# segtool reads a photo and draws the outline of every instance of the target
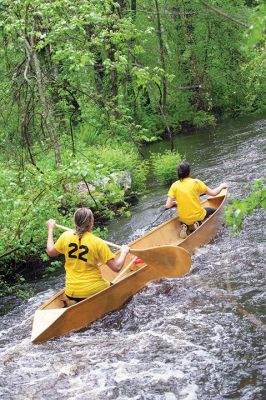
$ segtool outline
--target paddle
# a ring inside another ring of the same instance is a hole
[[[130,253],[144,260],[147,264],[159,269],[165,268],[165,276],[172,277],[177,277],[181,276],[185,274],[189,271],[191,264],[191,257],[189,253],[183,248],[171,245],[165,245],[142,249],[130,249]],[[105,241],[106,244],[113,247],[117,249],[121,249],[121,246],[108,241]],[[67,231],[73,229],[57,224],[56,225],[57,228]]]
[[[114,284],[119,281],[119,280],[131,267],[135,262],[135,261],[137,258],[138,257],[134,257],[124,269],[122,269],[112,282],[112,284]]]

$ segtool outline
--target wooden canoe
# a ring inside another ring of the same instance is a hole
[[[120,280],[106,289],[72,306],[65,308],[63,300],[64,294],[64,289],[57,293],[41,306],[35,313],[32,332],[32,343],[39,343],[65,334],[71,331],[81,329],[107,313],[121,308],[124,303],[141,289],[149,282],[165,277],[178,277],[187,272],[186,268],[177,271],[176,268],[161,268],[157,262],[155,266],[148,264],[143,263],[136,264],[122,276]],[[129,244],[130,248],[139,249],[167,245],[178,246],[184,249],[184,263],[188,263],[188,256],[201,246],[208,243],[216,234],[221,224],[223,206],[226,200],[227,194],[227,190],[223,190],[220,194],[214,197],[210,197],[202,202],[203,206],[216,208],[215,213],[208,218],[199,228],[184,239],[180,239],[179,235],[180,227],[180,223],[177,216],[167,221],[136,240]],[[110,270],[105,264],[101,266],[103,277],[111,282],[118,274]],[[129,255],[125,263],[125,267],[131,260]]]

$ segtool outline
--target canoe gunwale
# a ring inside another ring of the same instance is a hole
[[[116,282],[108,287],[76,304],[66,308],[64,312],[45,330],[38,335],[32,338],[32,343],[39,343],[65,334],[72,331],[76,331],[80,329],[109,312],[116,310],[122,307],[124,303],[148,283],[153,280],[157,280],[162,278],[162,276],[156,276],[157,272],[149,265],[145,263],[137,266],[136,270],[130,270]],[[212,236],[217,232],[216,225],[218,225],[221,213],[228,196],[227,190],[223,196],[210,196],[201,203],[203,205],[212,199],[219,199],[220,201],[215,212],[199,226],[199,228],[193,232],[186,238],[175,245],[181,247],[191,254],[201,245],[209,242],[213,238],[208,236],[210,231]],[[144,241],[160,229],[167,227],[167,225],[172,224],[176,226],[180,226],[180,222],[177,215],[176,215],[130,243],[129,246],[137,245]],[[43,310],[43,311],[63,308],[58,306],[64,293],[64,288],[56,293],[39,307],[37,311]],[[99,309],[93,315],[92,307],[99,304]],[[206,240],[200,240],[200,237],[206,235]],[[54,302],[56,307],[51,307]],[[146,248],[144,244],[142,248]],[[73,321],[77,317],[77,321]],[[80,320],[80,325],[77,324]]]
[[[201,228],[219,212],[220,212],[228,196],[226,192],[226,194],[222,196],[208,196],[201,204],[203,205],[209,201],[213,200],[211,199],[216,199],[221,198],[221,202],[214,213],[208,218],[205,220],[203,220],[202,224],[193,232],[188,236],[190,236],[200,232],[200,228]],[[170,223],[175,221],[179,224],[181,225],[178,215],[176,215],[158,226],[153,228],[149,231],[139,238],[130,243],[129,242],[129,246],[133,245],[145,237],[145,238],[151,235],[160,228],[162,228]],[[188,238],[184,238],[181,243],[187,239]]]

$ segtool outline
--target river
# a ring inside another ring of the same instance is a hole
[[[46,399],[93,400],[215,400],[230,399],[257,400],[266,398],[265,379],[266,370],[265,351],[265,211],[257,210],[254,215],[245,219],[243,230],[234,238],[225,226],[212,242],[195,253],[191,273],[180,279],[165,279],[150,284],[133,297],[121,310],[109,314],[90,325],[87,329],[38,345],[33,345],[30,340],[34,310],[46,299],[63,286],[63,275],[51,281],[35,283],[34,290],[38,292],[31,298],[15,304],[1,319],[0,338],[1,353],[0,376],[0,396],[2,400]],[[216,128],[178,136],[175,140],[175,146],[191,163],[193,176],[203,180],[212,188],[225,180],[229,185],[231,196],[244,198],[250,191],[250,184],[265,174],[265,146],[266,118],[251,119],[243,118],[224,122]],[[164,204],[167,188],[151,182],[149,193],[132,210],[132,216],[111,222],[109,239],[121,243],[128,242],[150,229],[154,220],[160,216],[160,207]],[[160,143],[149,148],[147,152],[162,151],[169,145]],[[171,210],[162,214],[156,223],[161,223],[176,212]]]

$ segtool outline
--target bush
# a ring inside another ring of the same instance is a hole
[[[216,122],[216,120],[214,116],[210,114],[203,111],[198,111],[193,117],[193,124],[194,124],[196,128],[202,128],[208,126],[215,126]]]
[[[233,234],[237,233],[242,227],[244,219],[248,215],[252,215],[255,209],[260,208],[266,209],[266,187],[262,178],[255,182],[252,186],[252,191],[250,195],[245,199],[241,200],[237,199],[232,199],[231,203],[228,205],[226,207],[224,216],[226,225],[227,225]]]
[[[99,164],[103,164],[106,169],[109,173],[126,170],[130,172],[132,177],[132,186],[131,190],[138,192],[144,190],[147,175],[148,167],[146,162],[141,160],[138,154],[132,147],[132,146],[124,143],[124,144],[119,146],[113,147],[109,146],[96,147],[90,149],[90,158]]]
[[[172,152],[168,150],[162,154],[152,154],[151,159],[153,173],[154,175],[158,180],[168,184],[173,182],[176,178],[177,176],[176,167],[181,161],[183,157],[176,151],[177,152]]]

